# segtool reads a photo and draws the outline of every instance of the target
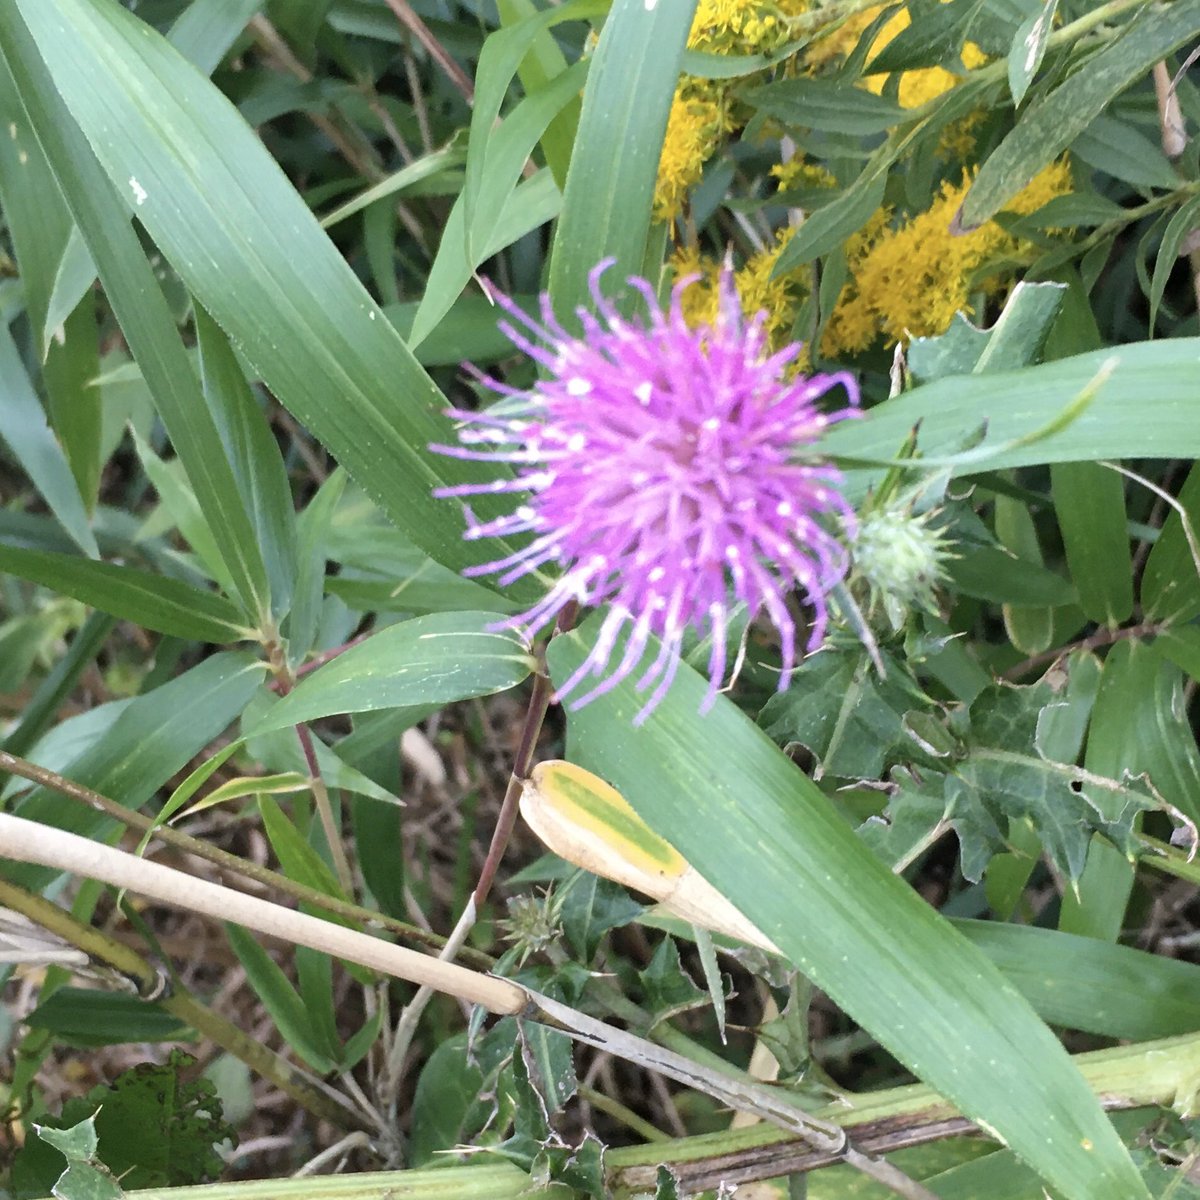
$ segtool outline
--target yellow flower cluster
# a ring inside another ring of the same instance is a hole
[[[1003,270],[978,278],[991,265],[1030,259],[1034,249],[991,221],[971,232],[955,237],[950,225],[975,175],[965,170],[961,184],[945,183],[929,209],[891,228],[889,212],[883,210],[845,247],[851,279],[842,292],[823,335],[821,351],[831,357],[866,350],[881,334],[888,345],[915,337],[944,333],[957,311],[973,312],[968,296],[974,287],[991,296],[1004,287],[1012,276]],[[1007,212],[1022,215],[1033,213],[1053,197],[1069,193],[1072,185],[1070,167],[1064,159],[1043,169],[1006,207]]]
[[[723,135],[732,131],[735,124],[730,117],[729,85],[725,82],[685,76],[676,91],[663,144],[654,199],[654,213],[656,220],[669,221],[679,214],[688,190],[700,181],[705,163],[714,154]],[[688,37],[687,48],[707,53],[744,55],[775,52],[791,38],[787,18],[807,10],[809,0],[700,0]]]
[[[787,162],[773,166],[769,173],[778,180],[777,187],[779,192],[783,193],[802,188],[831,188],[837,186],[837,180],[825,167],[806,158],[802,155],[796,155]]]
[[[794,235],[795,229],[788,227],[778,231],[774,244],[751,256],[742,267],[734,272],[734,281],[744,313],[748,319],[762,312],[764,319],[763,327],[771,349],[778,349],[792,341],[792,330],[799,307],[809,294],[809,271],[803,268],[772,279],[772,274],[781,252]],[[670,264],[674,278],[678,280],[690,275],[700,276],[684,290],[681,299],[683,316],[692,328],[714,324],[718,311],[721,262],[692,248],[680,248],[672,258]]]
[[[742,54],[769,53],[777,50],[791,39],[790,25],[787,18],[808,11],[808,0],[699,0],[688,39],[689,49],[718,54]]]
[[[654,218],[660,221],[669,221],[679,213],[688,190],[700,181],[705,163],[714,151],[718,139],[727,126],[723,105],[701,96],[689,96],[680,89],[673,99],[659,164],[653,206]]]

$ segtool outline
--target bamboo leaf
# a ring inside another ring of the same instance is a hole
[[[75,478],[61,446],[47,423],[44,411],[34,391],[7,326],[0,322],[0,435],[66,531],[85,554],[98,558],[99,552]]]
[[[424,704],[442,704],[506,690],[522,681],[536,665],[519,636],[511,631],[489,632],[495,613],[435,613],[392,625],[344,653],[309,676],[273,708],[267,718],[249,731],[250,737],[327,715]]]
[[[1107,1196],[1145,1197],[1146,1190],[1115,1133],[1062,1046],[997,970],[861,844],[824,796],[730,703],[721,699],[705,718],[697,718],[707,682],[685,667],[665,699],[634,737],[629,727],[643,701],[627,681],[571,716],[571,755],[616,785],[636,811],[816,983],[904,1063],[967,1113],[987,1124],[1070,1200]],[[548,651],[552,677],[559,682],[586,657],[585,632],[554,638]],[[880,969],[885,971],[889,986],[879,987]]]
[[[451,440],[442,397],[250,128],[229,102],[167,43],[113,0],[5,0],[0,12],[5,51],[20,66],[22,98],[34,92],[47,117],[38,126],[44,141],[50,124],[73,125],[56,105],[65,102],[108,178],[91,186],[118,192],[188,287],[274,394],[331,452],[392,519],[435,558],[456,569],[469,565],[478,549],[462,540],[462,519],[455,506],[432,498],[434,487],[487,477],[474,465],[429,454],[428,444]],[[52,100],[37,78],[42,58],[62,101]],[[62,180],[70,155],[65,148],[51,156]],[[88,190],[81,179],[66,188],[76,202]],[[104,244],[98,232],[87,238],[95,254]],[[227,503],[236,501],[237,490],[226,480]]]
[[[0,44],[39,139],[100,270],[106,292],[146,380],[207,521],[217,536],[221,554],[250,620],[269,609],[265,568],[233,477],[172,316],[130,221],[128,209],[121,205],[48,76],[13,3],[0,4]],[[119,182],[127,196],[137,176],[125,173]],[[65,41],[78,48],[81,44],[73,28]],[[37,8],[42,17],[55,17],[48,8]],[[96,100],[93,111],[103,111],[103,102]]]
[[[643,0],[614,0],[590,68],[561,214],[551,257],[549,290],[561,319],[588,301],[587,276],[603,258],[614,258],[617,278],[643,272],[657,169],[684,46],[695,8],[695,0],[676,0],[669,4],[648,4]]]
[[[0,569],[77,599],[96,609],[171,636],[220,644],[244,639],[252,632],[240,623],[238,609],[225,598],[182,581],[141,571],[137,568],[56,553],[27,550],[0,544]]]

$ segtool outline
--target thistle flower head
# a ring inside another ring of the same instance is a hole
[[[470,574],[496,573],[501,586],[546,567],[558,572],[541,601],[509,622],[535,634],[571,602],[608,607],[595,644],[579,668],[558,691],[577,707],[636,673],[635,687],[651,693],[637,720],[643,720],[671,686],[688,629],[710,639],[708,708],[725,676],[731,614],[741,604],[751,617],[765,613],[779,632],[784,688],[797,659],[797,629],[785,600],[798,587],[814,610],[809,647],[821,644],[827,617],[824,595],[845,571],[844,553],[830,528],[854,523],[834,467],[797,457],[833,420],[846,416],[857,402],[857,386],[848,374],[788,377],[787,366],[802,350],[798,343],[769,354],[762,314],[746,322],[731,280],[725,276],[716,319],[708,328],[689,329],[680,300],[689,279],[680,280],[664,313],[647,281],[631,278],[649,314],[642,322],[624,319],[600,291],[605,262],[589,278],[595,314],[579,309],[582,336],[571,335],[556,321],[545,296],[536,321],[504,297],[497,297],[509,318],[501,330],[543,369],[544,378],[524,393],[474,373],[505,400],[483,413],[458,412],[460,446],[433,448],[459,458],[515,464],[516,476],[440,489],[438,496],[508,493],[526,496],[508,516],[481,522],[468,510],[467,539],[530,536],[519,551],[468,570]],[[817,410],[817,400],[840,385],[852,406],[828,415]],[[603,676],[589,692],[573,696],[590,676]],[[648,657],[652,636],[662,644]]]

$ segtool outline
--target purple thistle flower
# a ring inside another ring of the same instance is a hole
[[[506,399],[484,412],[450,411],[462,422],[459,447],[433,446],[434,451],[465,459],[516,464],[516,477],[438,489],[437,496],[508,493],[529,495],[508,515],[481,523],[468,507],[467,539],[532,534],[523,549],[467,570],[465,575],[498,574],[500,587],[547,567],[553,568],[546,595],[529,610],[502,623],[536,635],[570,602],[609,606],[591,653],[559,690],[559,699],[574,693],[590,675],[603,680],[569,705],[574,709],[612,688],[639,668],[653,634],[662,646],[634,685],[641,691],[656,686],[634,723],[639,724],[666,694],[678,667],[687,629],[711,638],[707,711],[725,679],[730,613],[740,601],[752,617],[765,612],[780,633],[783,690],[797,661],[796,628],[785,599],[798,586],[815,612],[807,649],[822,643],[827,619],[825,594],[845,573],[845,553],[821,518],[835,516],[852,529],[854,512],[838,490],[841,474],[827,463],[798,461],[795,453],[814,442],[830,422],[853,414],[858,401],[857,385],[847,373],[787,379],[785,369],[802,349],[797,343],[769,355],[761,315],[746,323],[729,272],[721,278],[719,316],[713,328],[689,329],[682,314],[681,295],[691,278],[676,284],[668,313],[661,311],[651,284],[634,277],[628,281],[645,299],[650,321],[634,323],[620,316],[599,290],[605,261],[590,274],[589,284],[598,317],[581,308],[582,338],[564,331],[543,295],[539,323],[504,296],[495,297],[513,322],[500,322],[501,331],[544,369],[545,379],[520,392],[467,366],[469,373]],[[851,406],[826,416],[814,402],[840,384]],[[619,634],[630,629],[619,661],[612,662]]]

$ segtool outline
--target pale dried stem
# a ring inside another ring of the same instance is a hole
[[[856,1148],[841,1125],[812,1116],[783,1093],[763,1085],[731,1079],[634,1035],[624,1032],[506,979],[480,973],[418,953],[221,886],[70,833],[8,814],[0,814],[0,842],[5,857],[74,873],[166,903],[223,920],[479,1004],[494,1012],[516,1015],[557,1029],[576,1039],[703,1092],[736,1109],[745,1108],[804,1138],[814,1148],[853,1166],[910,1200],[937,1200],[931,1192],[890,1165]]]
[[[1188,140],[1185,121],[1177,93],[1178,77],[1172,79],[1165,61],[1160,61],[1153,66],[1153,77],[1159,114],[1162,150],[1167,158],[1174,161],[1181,157],[1187,148]],[[1183,240],[1181,252],[1186,254],[1189,260],[1198,314],[1200,314],[1200,248],[1195,245],[1196,230],[1192,230]]]

